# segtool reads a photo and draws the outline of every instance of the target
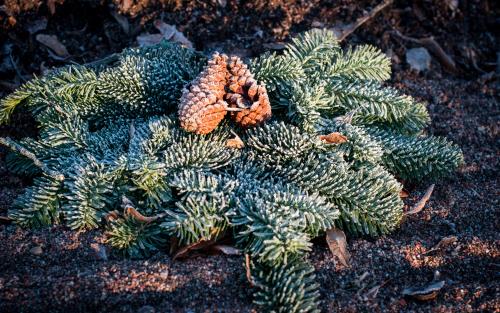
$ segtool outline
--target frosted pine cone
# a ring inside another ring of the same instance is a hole
[[[179,116],[181,127],[190,132],[194,132],[198,134],[206,134],[212,132],[222,120],[226,114],[227,104],[223,99],[228,76],[227,67],[227,55],[215,53],[204,70],[199,75],[197,79],[192,82],[188,89],[185,89],[181,98],[179,108]]]
[[[247,66],[237,57],[231,57],[228,67],[229,74],[228,83],[228,87],[229,91],[226,96],[226,100],[232,108],[237,108],[242,110],[230,113],[234,121],[243,127],[251,127],[259,124],[271,117],[271,108],[265,87],[257,83]]]

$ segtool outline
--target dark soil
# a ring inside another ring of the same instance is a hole
[[[432,119],[428,133],[446,137],[460,145],[465,153],[465,166],[451,178],[437,182],[434,193],[423,211],[408,218],[395,233],[378,239],[349,238],[352,265],[346,269],[332,257],[323,239],[318,239],[311,257],[321,288],[324,312],[500,312],[500,225],[498,181],[499,172],[499,108],[498,101],[500,62],[499,38],[500,20],[498,1],[397,1],[347,38],[347,44],[372,43],[392,55],[394,72],[391,84],[428,103]],[[76,62],[89,62],[135,44],[135,35],[145,31],[155,32],[151,22],[159,18],[183,31],[200,51],[220,50],[250,56],[274,48],[297,32],[314,27],[332,27],[352,22],[379,2],[344,0],[332,5],[330,1],[222,1],[117,1],[108,5],[106,1],[49,1],[35,1],[41,5],[23,7],[24,1],[7,1],[0,13],[0,97],[5,95],[33,74],[39,74],[50,67]],[[96,244],[104,245],[101,232],[78,233],[61,226],[43,230],[21,230],[12,225],[0,225],[0,312],[36,311],[167,312],[255,312],[251,300],[251,289],[245,277],[242,257],[198,253],[185,260],[175,262],[165,253],[159,253],[147,260],[127,260],[109,253],[109,260],[99,259],[92,247]],[[394,35],[394,29],[413,38],[433,36],[457,65],[458,72],[448,73],[434,54],[431,70],[420,74],[411,71],[405,61],[405,50],[419,46]],[[0,215],[5,215],[12,201],[31,181],[10,174],[2,162],[4,150],[0,147]],[[417,301],[403,296],[402,292],[406,287],[426,286],[437,273],[446,284],[433,301]],[[36,127],[26,114],[18,113],[9,126],[0,126],[0,136],[36,136]],[[55,58],[35,38],[36,33],[56,34],[72,56],[66,59]],[[430,182],[424,182],[419,186],[409,186],[408,205],[417,201]],[[127,18],[130,30],[127,35],[110,13],[120,9]],[[441,239],[456,235],[457,241],[436,251],[430,251]]]

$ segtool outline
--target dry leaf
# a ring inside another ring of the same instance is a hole
[[[410,195],[409,194],[406,190],[402,189],[400,192],[400,198],[406,198]]]
[[[174,255],[172,259],[174,260],[184,258],[188,256],[190,252],[194,250],[198,250],[206,248],[214,244],[216,240],[213,239],[209,240],[201,240],[199,241],[183,247],[178,250]]]
[[[433,191],[435,186],[433,183],[426,191],[422,198],[408,211],[404,214],[406,215],[410,215],[418,213],[422,210],[432,194]]]
[[[124,211],[124,215],[127,216],[131,216],[136,220],[140,222],[147,223],[148,223],[152,222],[156,220],[160,217],[159,215],[150,217],[145,216],[138,212],[135,208],[131,206],[127,206]]]
[[[38,32],[46,29],[48,22],[47,18],[43,17],[43,18],[38,19],[29,23],[26,28],[26,29],[30,34],[34,34]]]
[[[333,228],[326,231],[326,240],[330,250],[334,256],[337,256],[341,263],[345,266],[349,266],[349,262],[350,256],[347,250],[347,243],[345,234],[341,229]]]
[[[342,143],[347,142],[347,137],[337,132],[333,132],[327,135],[321,135],[319,136],[320,140],[321,140],[329,144],[338,144]]]
[[[112,10],[111,14],[123,30],[125,34],[129,34],[130,32],[130,25],[128,20],[125,16],[121,15],[119,15],[116,11]]]
[[[403,291],[403,295],[408,296],[421,301],[425,301],[435,299],[438,294],[440,290],[444,287],[445,283],[445,281],[440,281],[436,282],[433,282],[430,284],[426,286],[422,287],[417,287],[407,288]]]
[[[242,253],[240,250],[235,248],[231,246],[225,245],[215,245],[211,247],[212,250],[221,252],[227,255],[241,255]]]
[[[57,56],[61,57],[65,57],[69,56],[69,54],[66,48],[59,40],[55,35],[38,34],[36,37],[36,40],[51,49]]]
[[[178,31],[174,25],[167,24],[160,20],[156,20],[153,25],[158,29],[165,39],[176,42],[180,43],[180,44],[192,49],[193,47],[192,43],[185,37],[183,33]]]
[[[245,146],[244,142],[243,142],[239,136],[237,136],[237,137],[229,139],[226,142],[226,147],[240,149],[244,148]]]
[[[448,236],[441,239],[438,244],[437,244],[432,248],[424,253],[424,254],[428,254],[435,251],[440,250],[456,242],[459,239],[455,236]]]
[[[137,42],[139,46],[144,47],[155,45],[159,43],[160,43],[163,38],[163,35],[161,34],[144,34],[136,37]]]
[[[114,210],[109,212],[104,216],[105,221],[110,222],[111,222],[118,219],[120,215],[120,213],[118,211]]]
[[[94,251],[96,258],[100,260],[107,261],[108,259],[107,253],[105,247],[97,243],[92,243],[90,246],[93,251]]]

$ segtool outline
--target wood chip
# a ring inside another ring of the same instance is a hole
[[[406,215],[410,215],[418,213],[422,210],[427,202],[430,198],[434,189],[435,185],[433,184],[430,186],[429,186],[422,198],[408,211],[404,214]]]
[[[245,254],[245,263],[246,275],[247,279],[250,284],[251,287],[254,287],[255,285],[255,284],[252,277],[251,272],[251,265],[250,258],[249,254]]]
[[[43,251],[42,247],[38,245],[39,246],[36,246],[30,249],[30,253],[37,256],[41,255],[43,252]]]
[[[326,231],[326,240],[330,250],[334,256],[338,257],[338,258],[342,265],[348,267],[349,263],[350,256],[347,250],[347,244],[346,237],[345,233],[341,230],[336,228],[333,228]]]
[[[37,34],[36,39],[37,41],[51,49],[57,56],[61,57],[65,57],[69,56],[69,54],[65,46],[61,43],[56,35]]]
[[[348,138],[338,132],[333,132],[327,135],[321,135],[319,136],[320,140],[321,140],[329,144],[338,144],[347,142]]]

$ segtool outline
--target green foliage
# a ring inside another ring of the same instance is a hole
[[[61,182],[45,176],[36,178],[32,187],[27,188],[23,194],[17,198],[13,205],[14,210],[10,212],[10,217],[14,219],[17,224],[23,227],[37,228],[53,224],[59,222]]]
[[[196,77],[206,60],[197,52],[166,42],[154,47],[128,49],[106,66],[69,66],[30,81],[0,102],[0,123],[6,123],[14,110],[20,106],[32,113],[40,129],[39,137],[16,140],[0,137],[0,143],[11,149],[6,164],[15,173],[34,177],[34,183],[15,202],[9,214],[21,227],[41,227],[62,222],[74,229],[106,228],[107,243],[131,258],[145,257],[163,246],[173,236],[182,246],[217,238],[225,234],[234,234],[238,244],[257,264],[254,278],[257,288],[255,302],[267,312],[317,312],[319,295],[310,266],[306,262],[312,239],[337,226],[352,235],[378,236],[394,230],[401,223],[403,203],[399,195],[402,187],[395,177],[415,181],[438,178],[454,171],[464,161],[460,149],[442,138],[421,136],[429,117],[425,106],[382,83],[390,77],[390,62],[379,49],[368,46],[343,51],[330,30],[312,30],[299,36],[286,46],[282,55],[267,53],[251,61],[250,66],[256,78],[267,85],[275,120],[256,128],[243,131],[224,124],[208,135],[196,135],[182,130],[173,114],[185,84]],[[322,136],[336,131],[348,139],[344,142],[329,142]],[[237,134],[246,146],[240,150],[227,144]]]
[[[300,260],[278,267],[273,267],[257,265],[257,273],[253,277],[255,284],[259,289],[256,293],[254,302],[261,307],[266,312],[286,313],[311,312],[321,312],[318,308],[320,295],[319,290],[319,285],[315,282],[314,267]]]
[[[140,258],[149,256],[165,243],[165,239],[161,235],[161,230],[156,223],[143,223],[131,217],[124,217],[113,221],[107,227],[106,235],[108,236],[107,243],[120,250],[125,255],[134,258]]]

